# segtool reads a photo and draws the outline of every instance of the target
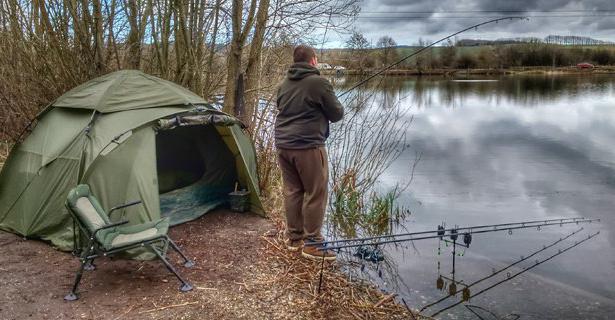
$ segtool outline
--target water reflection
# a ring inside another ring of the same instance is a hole
[[[380,93],[383,107],[392,105],[399,99],[409,99],[409,104],[416,108],[432,107],[436,105],[452,108],[464,105],[469,97],[480,96],[483,101],[494,104],[507,103],[514,103],[518,106],[529,107],[536,107],[547,101],[552,101],[581,96],[586,96],[590,93],[598,96],[613,91],[613,78],[609,75],[602,75],[578,77],[570,76],[547,76],[530,75],[526,76],[503,76],[495,78],[475,77],[464,78],[474,81],[458,81],[458,78],[454,79],[439,77],[381,77],[367,83],[365,87],[356,91],[363,92],[370,92],[374,90]],[[344,78],[331,78],[332,82],[342,91],[348,89],[361,78],[355,77],[346,77]],[[489,81],[479,81],[483,79]]]
[[[480,320],[490,319],[501,320],[516,320],[521,318],[521,315],[513,313],[502,317],[487,309],[479,306],[466,304],[465,307]]]
[[[471,302],[499,314],[522,313],[530,318],[555,319],[593,318],[604,319],[615,311],[615,231],[615,218],[612,210],[615,206],[615,147],[615,81],[611,75],[582,77],[570,76],[545,77],[533,76],[492,78],[495,82],[457,82],[442,78],[384,78],[379,87],[372,83],[372,89],[377,90],[383,105],[411,110],[415,120],[406,130],[408,141],[412,148],[400,156],[385,173],[381,180],[382,188],[391,187],[409,172],[408,168],[418,150],[423,156],[416,169],[413,182],[401,198],[402,204],[414,212],[404,226],[410,230],[431,230],[443,221],[466,225],[495,223],[543,218],[588,216],[602,219],[602,224],[587,228],[587,232],[604,231],[599,238],[584,245],[572,255],[563,255],[517,278],[503,289],[497,288]],[[513,241],[501,235],[486,235],[462,261],[466,268],[460,278],[477,278],[495,268],[509,264],[529,249],[572,231],[566,227],[538,232],[518,232]],[[415,243],[412,250],[398,248],[386,252],[405,284],[399,291],[410,305],[423,305],[442,296],[434,286],[433,268],[437,259],[435,243]],[[470,319],[475,317],[465,308],[460,307],[440,316],[444,318],[454,318],[461,314]],[[354,81],[347,79],[339,86],[348,88]]]
[[[453,240],[451,255],[452,259],[452,270],[448,276],[441,273],[441,266],[439,260],[437,265],[438,277],[436,281],[436,288],[447,293],[442,298],[424,305],[419,311],[423,313],[428,313],[432,316],[437,316],[441,313],[489,291],[496,287],[504,284],[522,274],[545,263],[595,237],[600,233],[598,232],[589,234],[581,238],[577,237],[574,243],[561,246],[559,245],[583,231],[583,227],[549,244],[545,244],[539,249],[522,256],[520,258],[497,270],[495,268],[488,274],[478,279],[471,282],[466,282],[456,277],[455,261],[458,255],[456,250],[458,246],[469,248],[469,245],[462,245]],[[487,286],[483,288],[475,288],[475,286],[493,278],[497,276],[503,279],[495,278],[495,283],[487,283]],[[451,304],[441,306],[442,302],[446,301],[450,298],[454,298],[461,294],[460,300]],[[554,253],[548,253],[554,247],[558,250]],[[504,277],[500,276],[505,272]]]

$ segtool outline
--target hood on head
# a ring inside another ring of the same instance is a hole
[[[320,75],[320,72],[314,67],[307,63],[303,62],[295,63],[289,68],[287,74],[288,80],[300,80],[310,75]]]

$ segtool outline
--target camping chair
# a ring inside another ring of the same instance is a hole
[[[78,225],[80,230],[88,239],[88,244],[81,252],[80,258],[81,266],[77,272],[74,284],[70,293],[63,298],[68,301],[78,300],[77,290],[83,271],[94,269],[93,260],[99,257],[105,257],[117,253],[140,247],[148,247],[181,282],[180,291],[184,292],[192,290],[192,286],[180,275],[165,257],[164,250],[170,246],[185,260],[184,266],[189,268],[194,265],[168,236],[167,232],[169,225],[168,218],[136,225],[125,226],[129,221],[112,222],[109,216],[103,209],[99,202],[91,193],[88,185],[81,184],[70,191],[65,204],[73,219]],[[113,208],[110,214],[115,210],[142,203],[141,201],[136,201]],[[163,249],[159,249],[161,245]]]

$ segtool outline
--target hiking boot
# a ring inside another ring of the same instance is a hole
[[[295,252],[300,250],[304,245],[304,241],[302,240],[296,240],[286,239],[285,242],[287,249],[288,250],[292,252]]]
[[[336,260],[336,254],[331,250],[323,249],[327,247],[318,241],[314,241],[306,240],[305,244],[302,251],[302,256],[309,259],[316,260],[321,260],[323,259],[327,261],[332,261]]]

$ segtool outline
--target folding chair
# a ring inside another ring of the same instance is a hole
[[[165,249],[171,246],[185,261],[184,266],[188,268],[195,266],[167,235],[169,224],[168,218],[156,221],[148,222],[138,225],[125,226],[129,221],[112,222],[109,216],[115,210],[142,203],[137,201],[112,208],[107,216],[99,202],[91,193],[88,185],[81,184],[70,191],[65,204],[73,219],[88,239],[87,247],[83,248],[80,255],[81,266],[77,272],[74,284],[70,293],[63,298],[68,301],[78,300],[77,289],[84,270],[91,270],[95,268],[93,264],[94,259],[141,247],[149,248],[181,282],[180,291],[185,292],[192,290],[192,286],[181,276],[165,257]]]

